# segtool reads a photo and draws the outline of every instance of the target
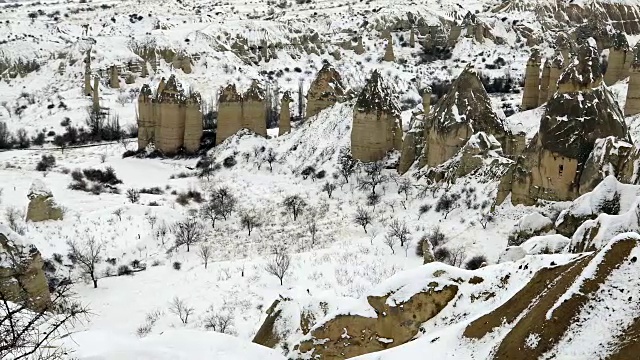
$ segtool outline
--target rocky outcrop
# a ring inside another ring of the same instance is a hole
[[[403,139],[402,146],[401,155],[398,166],[398,173],[403,174],[409,170],[416,160],[422,153],[424,141],[424,120],[429,115],[431,108],[431,87],[426,88],[421,90],[423,109],[422,113],[417,113],[413,115],[410,121],[409,128]]]
[[[552,60],[547,58],[544,62],[541,77],[539,82],[540,84],[537,104],[540,105],[546,102],[549,97],[548,93],[550,89],[551,73],[551,64]]]
[[[265,92],[255,79],[249,89],[243,94],[239,94],[236,89],[235,85],[228,85],[222,92],[219,98],[218,122],[216,138],[216,145],[219,144],[242,129],[248,129],[262,136],[266,136],[266,129],[267,107],[265,99]]]
[[[389,151],[402,149],[402,123],[399,107],[392,93],[389,85],[382,78],[378,70],[374,70],[358,97],[355,105],[351,135],[351,153],[354,158],[364,162],[378,161],[384,158]]]
[[[291,123],[290,104],[292,100],[289,92],[288,91],[284,93],[281,101],[279,123],[279,137],[291,131]]]
[[[609,50],[609,56],[607,69],[604,75],[604,82],[609,86],[624,78],[626,74],[625,65],[631,66],[628,64],[624,64],[627,59],[627,54],[630,50],[628,42],[625,34],[621,32],[617,32],[614,37],[613,42],[613,46]]]
[[[310,87],[307,93],[307,102],[306,117],[310,117],[315,115],[324,109],[335,104],[336,102],[341,100],[345,94],[345,89],[339,73],[329,63],[325,63],[310,86]]]
[[[188,153],[194,153],[199,149],[203,131],[202,116],[200,108],[201,98],[197,92],[191,92],[187,96],[173,74],[166,83],[162,80],[159,84],[155,99],[148,84],[142,87],[138,98],[138,149],[144,149],[150,142],[154,143],[156,149],[167,155],[173,155],[182,150]]]
[[[421,175],[433,182],[442,182],[453,183],[459,178],[472,174],[474,178],[479,181],[492,180],[497,180],[503,175],[512,163],[512,161],[504,157],[503,151],[501,145],[493,135],[489,135],[483,132],[479,132],[472,135],[467,142],[456,155],[442,164],[434,167],[427,167]]]
[[[612,239],[599,251],[582,257],[578,257],[566,264],[558,266],[553,265],[538,271],[529,282],[507,301],[494,310],[476,319],[465,328],[464,336],[471,340],[488,340],[497,336],[497,343],[489,358],[497,360],[518,358],[524,360],[552,358],[588,357],[589,349],[609,349],[607,358],[612,359],[634,358],[634,347],[627,344],[634,337],[629,332],[639,324],[640,314],[628,304],[635,303],[635,281],[628,276],[637,270],[637,255],[640,248],[640,239],[638,235],[625,234]],[[615,334],[609,333],[594,338],[590,326],[603,327],[605,323],[616,328]],[[629,311],[627,320],[620,322],[606,320],[619,311]],[[578,342],[581,346],[577,355],[575,346]],[[575,345],[566,346],[567,342]],[[617,304],[605,306],[601,304]]]
[[[64,211],[55,201],[52,193],[41,180],[36,179],[32,184],[27,196],[29,201],[26,218],[27,221],[38,222],[50,220],[62,220],[64,215]]]
[[[92,106],[94,110],[98,110],[100,109],[99,92],[100,94],[99,85],[99,79],[98,77],[94,77],[92,92]]]
[[[545,100],[544,98],[544,102],[548,101],[555,93],[557,90],[557,83],[561,75],[566,63],[561,52],[556,52],[555,56],[551,60],[551,66],[549,76],[549,83],[547,91],[546,90],[547,96]]]
[[[609,90],[603,85],[598,52],[586,43],[580,47],[577,58],[563,72],[558,82],[558,90],[547,103],[539,130],[515,165],[511,175],[503,178],[497,198],[498,203],[502,202],[510,190],[513,203],[534,204],[538,199],[560,201],[575,199],[579,193],[580,177],[587,159],[592,150],[597,139],[612,136],[625,140],[628,135],[623,115]]]
[[[553,221],[537,212],[533,212],[522,217],[516,224],[510,232],[509,237],[509,245],[519,245],[533,237],[548,233],[553,229]]]
[[[594,147],[586,161],[580,178],[579,189],[579,194],[581,195],[591,191],[605,178],[610,175],[616,176],[621,173],[625,161],[633,149],[633,145],[625,140],[618,139],[614,137],[606,137],[608,138],[597,139],[594,144]]]
[[[12,302],[23,303],[35,310],[41,310],[46,308],[51,302],[47,280],[42,269],[43,263],[40,253],[32,244],[28,244],[24,239],[0,223],[0,297]]]
[[[540,74],[540,66],[541,62],[539,50],[535,48],[532,51],[526,66],[525,75],[525,83],[521,107],[523,110],[527,110],[535,108],[538,106],[539,96]]]
[[[370,295],[365,299],[371,308],[371,316],[340,314],[332,317],[313,327],[305,339],[297,346],[298,358],[309,358],[330,360],[345,359],[398,346],[410,341],[418,332],[422,324],[439,313],[457,294],[458,288],[455,283],[443,281],[444,283],[435,281],[423,285],[424,289],[406,298],[393,290],[384,295],[378,296]]]
[[[624,116],[631,116],[640,113],[640,41],[633,47],[633,57],[629,71],[629,81],[624,112]]]
[[[502,146],[506,153],[510,153],[513,145],[511,136],[505,128],[503,122],[492,109],[491,102],[475,70],[467,66],[453,84],[447,94],[439,100],[434,109],[425,120],[424,131],[424,140],[422,156],[420,167],[425,165],[435,167],[454,157],[469,140],[474,133],[483,132],[494,137]]]
[[[176,54],[171,63],[174,69],[178,69],[182,70],[185,74],[189,74],[192,72],[191,59],[190,57],[183,54]]]

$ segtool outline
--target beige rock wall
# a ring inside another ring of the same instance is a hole
[[[607,70],[604,76],[604,83],[610,86],[614,84],[618,81],[622,79],[625,72],[624,65],[627,51],[611,48],[610,50]]]
[[[261,135],[266,137],[267,134],[266,129],[266,105],[265,101],[261,100],[245,100],[242,104],[242,127],[251,130],[257,134]]]
[[[550,71],[549,80],[549,85],[547,93],[547,98],[544,100],[547,101],[554,95],[557,90],[557,83],[559,79],[562,72],[563,66],[564,68],[563,62],[560,57],[556,57],[552,63]]]
[[[219,99],[218,117],[216,139],[216,145],[222,143],[223,141],[237,132],[242,128],[243,122],[242,97],[237,91],[235,85],[228,85],[222,92]]]
[[[393,62],[395,61],[395,57],[393,49],[393,41],[391,35],[389,35],[387,39],[387,41],[385,49],[385,53],[383,59],[385,61],[389,62]]]
[[[160,130],[158,134],[156,134],[156,148],[166,154],[169,155],[175,154],[183,144],[185,126],[184,119],[184,107],[176,102],[164,102],[157,105],[159,108],[160,117],[159,118]]]
[[[99,79],[98,77],[94,77],[92,92],[92,105],[94,109],[94,110],[99,109],[100,109],[99,96]]]
[[[120,88],[119,79],[119,74],[118,67],[114,65],[112,65],[109,70],[109,86],[112,88]]]
[[[352,144],[351,149],[353,157],[363,162],[370,162],[382,160],[389,151],[394,150],[401,150],[402,146],[402,131],[399,123],[400,119],[388,114],[380,112],[366,112],[354,111],[354,114],[351,139]]]
[[[640,113],[640,42],[635,45],[633,50],[634,58],[629,71],[629,81],[624,112],[625,116],[631,116]]]
[[[138,149],[142,149],[146,148],[148,144],[154,142],[156,125],[155,121],[156,117],[154,117],[154,105],[152,102],[152,96],[151,91],[148,85],[144,85],[141,90],[138,100]]]

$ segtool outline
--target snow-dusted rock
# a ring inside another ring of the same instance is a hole
[[[57,205],[53,197],[51,190],[45,185],[43,181],[36,179],[32,184],[28,194],[29,202],[26,218],[28,221],[37,222],[49,220],[62,220],[64,213],[61,207]]]
[[[516,223],[509,236],[509,245],[519,245],[528,239],[548,232],[553,229],[553,221],[550,219],[537,212],[533,212],[524,216]]]
[[[505,250],[500,256],[498,262],[498,263],[511,262],[519,260],[523,258],[527,255],[527,252],[520,246],[510,246],[505,249]]]

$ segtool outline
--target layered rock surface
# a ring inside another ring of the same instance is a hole
[[[28,221],[37,222],[49,220],[62,220],[64,215],[63,209],[55,202],[51,190],[40,180],[35,180],[31,186],[27,196],[29,201],[26,218]]]

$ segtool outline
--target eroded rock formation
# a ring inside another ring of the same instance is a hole
[[[624,112],[624,116],[631,116],[640,113],[640,41],[633,47],[633,57],[629,71],[629,81]]]
[[[15,302],[23,303],[32,308],[38,310],[46,308],[51,302],[48,284],[43,269],[43,262],[39,251],[31,244],[5,226],[0,223],[0,291],[3,297],[10,301]]]
[[[236,89],[235,85],[231,84],[224,88],[220,95],[219,99],[218,122],[216,138],[216,144],[219,144],[242,129],[248,129],[262,136],[266,136],[267,105],[265,99],[265,91],[255,79],[245,94],[239,94]]]
[[[624,67],[630,67],[630,64],[624,64],[627,59],[627,54],[630,50],[628,42],[625,33],[617,32],[614,37],[613,41],[613,45],[610,49],[607,69],[604,75],[604,82],[609,86],[624,78],[627,72]]]
[[[378,161],[384,158],[389,151],[402,149],[402,121],[400,115],[400,110],[388,84],[382,78],[378,70],[374,70],[357,99],[354,111],[351,135],[351,153],[354,158],[364,162]]]
[[[579,195],[580,178],[586,161],[594,147],[596,139],[611,136],[626,139],[628,135],[626,125],[621,111],[609,90],[603,86],[598,51],[586,43],[580,47],[576,58],[563,72],[558,82],[558,90],[548,102],[537,133],[531,141],[509,175],[503,178],[498,195],[497,202],[502,202],[510,190],[513,203],[533,204],[539,199],[556,201],[571,200]]]
[[[41,180],[35,179],[31,186],[27,196],[29,201],[26,218],[27,221],[37,222],[49,220],[62,220],[64,215],[64,211],[55,201],[52,193]]]
[[[522,110],[527,110],[535,108],[538,106],[539,94],[540,76],[539,76],[541,60],[540,59],[540,54],[538,49],[534,48],[532,51],[526,66],[525,75],[525,82],[522,103]]]
[[[434,317],[457,295],[458,287],[453,283],[441,284],[435,281],[425,285],[425,289],[407,298],[395,298],[395,290],[383,296],[368,296],[367,301],[371,308],[371,316],[351,315],[337,315],[313,327],[305,339],[299,345],[300,358],[307,356],[314,358],[330,360],[345,359],[401,345],[411,340],[417,334],[422,323]]]
[[[141,89],[138,100],[138,125],[139,129],[138,142],[138,149],[144,149],[150,142],[154,143],[156,149],[168,155],[174,155],[182,149],[188,153],[195,153],[199,148],[203,130],[202,117],[200,106],[200,95],[196,92],[192,92],[187,96],[173,74],[166,83],[162,80],[158,86],[158,90],[154,99],[149,85],[144,85]]]
[[[292,100],[289,92],[288,91],[284,93],[281,102],[279,122],[279,137],[291,131],[291,123],[290,104]]]
[[[335,104],[336,102],[341,100],[345,94],[345,89],[340,76],[336,69],[328,63],[325,63],[310,86],[310,87],[307,93],[307,102],[306,117],[310,117],[315,115],[324,109]]]
[[[109,86],[112,88],[120,88],[119,79],[119,70],[117,66],[116,65],[112,65],[109,69]]]

